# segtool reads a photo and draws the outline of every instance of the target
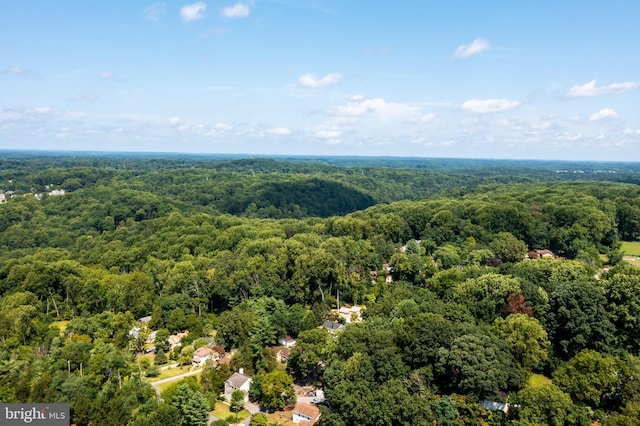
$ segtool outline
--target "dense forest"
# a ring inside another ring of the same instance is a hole
[[[637,425],[640,418],[640,269],[622,260],[621,241],[640,241],[640,164],[371,158],[268,158],[105,154],[3,153],[0,166],[0,402],[69,402],[73,423],[80,425],[205,425],[230,373],[241,370],[253,377],[250,397],[271,413],[295,402],[288,387],[302,381],[323,387],[326,399],[318,425],[591,425]],[[148,381],[167,363],[191,364],[194,350],[210,340],[212,345],[234,355],[230,364],[208,363],[198,378],[175,383],[158,395]],[[321,326],[325,320],[337,321],[336,307],[363,305],[363,321],[350,323],[334,335]],[[138,318],[151,316],[148,328],[156,332],[153,361],[141,359],[146,339],[132,333]],[[298,339],[286,363],[277,362],[270,348],[287,335]],[[181,346],[171,349],[167,340],[171,334],[189,331]],[[486,401],[510,404],[508,412],[488,410]],[[251,424],[269,424],[258,414]]]

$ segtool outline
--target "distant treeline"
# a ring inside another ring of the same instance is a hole
[[[502,160],[482,160],[334,157],[296,157],[287,161],[267,158],[233,158],[210,156],[164,155],[149,156],[118,154],[95,156],[77,154],[32,156],[24,153],[8,153],[0,162],[0,191],[13,191],[17,194],[46,192],[48,184],[69,192],[103,187],[139,191],[162,197],[164,204],[181,204],[180,211],[191,208],[194,212],[221,213],[260,218],[282,218],[327,217],[364,209],[375,204],[406,200],[419,200],[438,194],[449,196],[466,194],[479,185],[572,181],[603,181],[640,183],[640,163],[578,163]]]

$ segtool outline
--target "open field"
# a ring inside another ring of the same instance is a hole
[[[622,246],[621,249],[624,254],[628,256],[633,256],[640,257],[640,242],[635,241],[633,242],[622,242]]]
[[[622,242],[621,250],[624,254],[623,260],[635,266],[640,267],[640,242],[635,241],[633,242]]]

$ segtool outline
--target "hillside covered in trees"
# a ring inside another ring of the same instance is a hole
[[[607,164],[411,159],[317,158],[236,158],[123,155],[39,155],[12,152],[0,159],[0,366],[0,402],[69,402],[74,423],[81,425],[203,424],[224,380],[240,368],[255,379],[250,396],[271,411],[293,402],[269,394],[270,384],[304,380],[323,387],[327,398],[318,425],[574,424],[633,425],[640,419],[640,269],[622,261],[621,241],[640,241],[640,164]],[[146,379],[157,373],[157,366],[139,361],[145,342],[131,333],[138,318],[150,316],[156,336],[155,353],[187,365],[206,336],[228,352],[237,349],[229,367],[207,364],[198,380],[166,389],[162,402]],[[343,305],[365,305],[362,322],[349,324],[333,337],[321,324],[336,317],[331,310]],[[288,335],[298,339],[286,365],[278,363],[269,348]],[[508,414],[483,407],[485,400],[511,403]],[[170,350],[166,337],[189,330],[180,347]],[[552,251],[555,259],[528,259],[527,252]],[[533,385],[531,377],[544,377],[546,385]]]

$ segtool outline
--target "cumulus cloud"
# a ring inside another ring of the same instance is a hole
[[[475,113],[490,113],[504,111],[519,107],[522,103],[522,101],[502,99],[488,99],[484,100],[474,99],[465,101],[461,106],[461,109],[466,112]]]
[[[623,132],[626,135],[640,136],[640,129],[637,129],[625,128]]]
[[[206,10],[207,5],[203,2],[198,2],[193,4],[184,6],[180,9],[180,16],[184,23],[188,23],[197,20],[202,19]]]
[[[357,117],[369,114],[375,114],[384,121],[394,120],[407,121],[417,121],[422,118],[420,108],[402,103],[388,102],[381,98],[374,98],[370,99],[360,95],[355,95],[346,105],[337,107],[330,111],[331,115],[339,117]]]
[[[251,11],[249,7],[243,3],[239,2],[234,5],[222,8],[220,12],[221,16],[228,18],[243,18],[248,16]]]
[[[145,18],[154,22],[159,21],[161,17],[166,11],[166,3],[155,3],[148,7],[144,10]]]
[[[277,128],[272,128],[267,130],[267,133],[275,135],[287,135],[291,134],[291,130],[289,128],[283,127],[275,127]]]
[[[614,94],[619,94],[640,88],[640,82],[630,82],[612,83],[611,85],[596,87],[597,80],[593,80],[583,85],[575,85],[563,95],[566,97],[587,97]]]
[[[599,111],[593,114],[589,117],[589,121],[593,122],[596,121],[607,120],[611,120],[619,118],[619,115],[615,110],[606,108]]]
[[[491,49],[490,44],[485,40],[480,38],[476,38],[471,44],[465,45],[460,45],[456,50],[453,56],[455,58],[466,58],[471,56],[476,55],[487,50]]]
[[[298,83],[301,87],[308,88],[319,88],[334,85],[340,82],[343,78],[342,74],[338,73],[331,73],[319,78],[312,74],[305,74],[299,77]]]

